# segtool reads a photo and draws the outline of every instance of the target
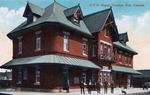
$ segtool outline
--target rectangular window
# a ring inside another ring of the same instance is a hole
[[[107,81],[106,72],[104,72],[104,81]]]
[[[102,72],[100,72],[100,81],[102,85]]]
[[[23,80],[27,80],[27,68],[24,68],[23,71]]]
[[[18,54],[22,54],[23,44],[23,37],[21,36],[19,37],[18,38]]]
[[[111,60],[111,49],[109,45],[108,48],[108,60]]]
[[[97,50],[97,46],[96,42],[93,43],[92,56],[95,57],[96,56]]]
[[[117,50],[118,49],[114,48],[114,61],[118,60],[117,59]]]
[[[119,54],[119,63],[122,63],[122,54]]]
[[[35,85],[40,85],[40,66],[35,66]]]
[[[101,43],[100,52],[100,58],[103,59],[104,59],[105,55],[104,54],[104,44]]]
[[[110,77],[110,73],[107,73],[107,76],[108,80],[107,78],[108,84],[110,84],[110,79],[111,81]]]
[[[109,36],[109,32],[106,28],[104,31],[104,34],[107,38]]]
[[[83,72],[82,74],[82,78],[85,83],[86,83],[86,72]]]
[[[17,84],[21,84],[22,82],[22,68],[20,66],[18,69],[18,75]]]
[[[41,31],[37,31],[39,32],[36,32],[36,51],[42,50],[41,49]]]
[[[96,81],[96,73],[93,69],[92,74],[92,82],[95,83]]]
[[[128,64],[128,56],[125,56],[125,63]]]
[[[88,40],[85,38],[83,38],[83,55],[87,56],[88,54]]]
[[[67,51],[68,53],[69,49],[69,35],[71,35],[67,32],[64,32],[64,51]]]

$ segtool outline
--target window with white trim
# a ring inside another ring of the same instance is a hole
[[[25,69],[24,67],[23,72],[23,80],[27,80],[27,72],[28,72],[26,67]]]
[[[87,56],[88,54],[88,39],[84,38],[83,39],[83,55]]]
[[[17,76],[18,76],[17,80],[17,84],[21,84],[22,82],[22,68],[20,67],[18,68],[18,72]]]
[[[38,66],[35,66],[35,85],[40,85],[40,66],[36,65]]]
[[[64,51],[67,51],[68,53],[69,49],[69,37],[70,33],[66,32],[64,32],[64,46],[63,44],[64,48]]]
[[[36,51],[41,50],[41,31],[37,31],[39,32],[36,32]]]
[[[19,37],[18,38],[18,54],[22,54],[23,46],[23,37],[21,36]]]

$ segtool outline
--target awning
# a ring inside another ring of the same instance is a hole
[[[20,58],[14,59],[1,66],[1,68],[10,68],[11,66],[24,65],[37,64],[41,64],[39,63],[44,64],[60,64],[64,65],[77,66],[81,67],[90,68],[100,69],[101,68],[92,62],[88,60],[78,59],[80,58],[74,58],[62,56],[56,55],[42,55],[40,56],[28,57],[24,58]]]
[[[132,68],[126,67],[116,66],[112,66],[112,71],[119,72],[127,73],[134,74],[141,74],[141,73],[137,71]]]

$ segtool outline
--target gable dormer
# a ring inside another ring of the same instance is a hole
[[[72,23],[76,25],[80,25],[80,20],[83,20],[83,16],[82,11],[79,4],[76,6],[72,7],[65,10],[64,13],[66,15],[67,19],[71,21]]]
[[[123,33],[119,34],[119,40],[122,44],[126,45],[126,41],[127,43],[129,41],[127,32],[125,33]]]
[[[37,19],[43,15],[44,11],[45,10],[31,3],[27,2],[27,4],[24,12],[23,17],[27,18],[27,23],[29,24],[36,21]]]

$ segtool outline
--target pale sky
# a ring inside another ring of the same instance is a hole
[[[58,2],[62,4],[67,7],[71,7],[80,3],[84,15],[87,14],[98,11],[108,8],[112,5],[113,12],[119,32],[119,33],[128,32],[129,38],[129,40],[128,45],[138,52],[138,53],[139,54],[134,57],[134,69],[150,69],[150,65],[149,61],[150,55],[150,6],[150,0],[55,0]],[[12,43],[10,39],[6,36],[10,31],[16,27],[26,19],[22,17],[24,10],[25,6],[27,2],[26,0],[0,0],[0,65],[1,65],[7,62],[12,59]],[[31,2],[44,8],[53,2],[53,0],[28,0]],[[102,6],[101,4],[106,5],[110,5],[108,6]],[[132,6],[126,6],[127,4],[129,5],[130,4]],[[139,6],[134,6],[136,5],[141,5]],[[119,6],[119,5],[123,5],[124,6]]]

